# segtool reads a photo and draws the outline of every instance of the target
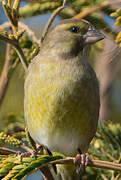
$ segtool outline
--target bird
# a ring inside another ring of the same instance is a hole
[[[99,83],[95,72],[90,64],[89,57],[91,45],[105,38],[104,35],[99,31],[88,21],[81,19],[66,19],[59,22],[50,28],[43,42],[40,47],[40,53],[33,59],[28,68],[25,79],[24,92],[25,92],[24,103],[24,107],[25,119],[28,131],[35,142],[47,148],[52,152],[58,152],[63,154],[66,156],[76,156],[78,152],[84,154],[88,151],[89,145],[95,134],[97,129],[99,113],[100,103]],[[79,175],[75,171],[76,167],[73,165],[57,165],[58,177],[63,180],[79,180]]]

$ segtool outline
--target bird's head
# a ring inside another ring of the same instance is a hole
[[[56,55],[58,55],[66,59],[69,58],[77,56],[80,52],[84,50],[87,45],[93,44],[100,40],[104,39],[104,35],[93,27],[89,22],[81,19],[67,19],[61,21],[53,27],[51,28],[46,37],[43,43],[44,48],[45,46],[46,51],[54,53],[55,51]]]

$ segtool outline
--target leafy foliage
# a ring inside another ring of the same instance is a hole
[[[112,162],[116,162],[116,160],[119,164],[121,160],[120,156],[121,148],[121,140],[120,142],[121,136],[121,125],[117,124],[109,123],[108,125],[104,124],[103,125],[99,124],[97,133],[90,146],[89,151],[89,157],[92,159],[98,159]],[[34,171],[36,167],[37,168],[51,161],[64,158],[64,156],[60,154],[54,153],[54,155],[53,156],[41,155],[37,155],[37,157],[26,157],[21,160],[23,161],[20,161],[20,157],[15,155],[0,155],[0,177],[4,180],[12,179],[13,180],[22,178]],[[111,170],[99,169],[88,167],[87,172],[84,176],[84,178],[91,180],[95,179],[99,179],[101,180],[105,179],[109,180],[114,177],[118,177],[121,178],[120,174]],[[12,146],[14,145],[13,143]]]
[[[115,18],[115,25],[119,27],[120,25],[121,27],[121,8],[117,9],[113,14],[112,12],[111,17]],[[119,43],[119,44],[121,48],[121,30],[116,37],[116,42]]]
[[[20,161],[19,157],[14,155],[10,155],[8,156],[0,156],[0,163],[1,161],[0,168],[0,178],[3,180],[20,180],[24,177],[31,173],[31,172],[35,170],[35,168],[38,168],[43,165],[50,162],[58,159],[62,159],[63,157],[62,155],[58,155],[50,156],[45,155],[37,156],[36,158],[32,157],[27,158],[27,157],[22,159],[22,161]]]
[[[107,126],[107,124],[99,124],[98,129],[98,130],[95,137],[92,142],[90,147],[89,150],[90,157],[106,161],[118,162],[119,164],[120,160],[121,144],[121,125],[119,124],[114,124],[110,122]],[[112,171],[112,170],[99,169],[93,168],[89,168],[88,166],[88,172],[89,174],[88,179],[90,180],[91,178],[94,179],[100,179],[100,180],[104,179],[109,180],[112,178],[112,179],[118,176],[120,177],[117,178],[121,178],[117,172]]]
[[[11,145],[15,147],[19,147],[21,143],[18,139],[13,137],[14,136],[7,135],[3,132],[1,132],[0,135],[0,146],[5,146],[3,145],[7,144]]]
[[[51,12],[58,7],[62,5],[62,0],[58,1],[58,0],[53,1],[47,0],[40,0],[42,1],[28,3],[26,6],[22,7],[19,9],[19,13],[21,18],[25,18],[37,15],[44,14],[50,12]],[[101,5],[101,4],[106,1],[104,0],[67,0],[67,4],[68,8],[64,9],[63,11],[59,13],[59,16],[63,18],[70,18],[77,14],[81,12],[84,12],[90,10],[90,8],[95,8]],[[108,27],[106,22],[103,19],[103,18],[99,12],[95,12],[90,14],[86,16],[85,15],[85,19],[89,20],[92,24],[96,26],[96,28],[102,29],[107,32],[107,31],[111,33],[111,31],[110,27]],[[104,14],[108,15],[113,12],[115,11],[115,10],[109,7],[105,7],[107,8],[102,8],[101,10]]]

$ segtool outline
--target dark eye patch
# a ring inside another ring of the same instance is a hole
[[[76,33],[80,32],[80,28],[77,26],[72,26],[70,29],[71,32]]]

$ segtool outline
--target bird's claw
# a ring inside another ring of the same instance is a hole
[[[80,168],[82,171],[83,172],[85,172],[85,169],[88,164],[89,160],[89,157],[84,154],[80,154],[78,153],[75,158],[74,161],[74,163],[76,167],[76,172],[79,173],[80,172]],[[81,164],[81,168],[80,167]]]
[[[17,155],[20,155],[20,160],[21,162],[23,158],[26,157],[31,157],[29,156],[34,157],[39,153],[39,152],[42,148],[42,146],[39,146],[37,149],[31,152],[25,152],[21,153],[19,150],[17,153]]]

